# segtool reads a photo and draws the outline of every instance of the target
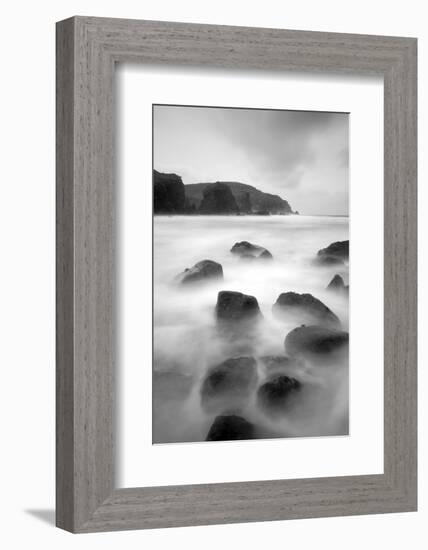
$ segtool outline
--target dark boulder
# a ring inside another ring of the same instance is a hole
[[[242,241],[234,244],[231,250],[232,253],[246,259],[272,259],[273,257],[271,253],[265,248],[257,245],[255,245],[246,241]]]
[[[184,213],[186,207],[185,194],[185,189],[181,177],[175,174],[166,174],[153,170],[153,204],[154,214],[177,214]]]
[[[340,275],[336,274],[332,279],[329,284],[328,283],[327,289],[332,290],[343,290],[345,286],[343,278]]]
[[[337,352],[341,352],[347,350],[349,342],[349,336],[348,332],[338,330],[315,325],[307,326],[303,326],[293,329],[285,338],[285,349],[288,354],[292,356],[307,355],[328,355]]]
[[[266,382],[259,387],[257,394],[258,405],[267,412],[272,413],[283,413],[288,411],[297,393],[301,390],[302,384],[295,378],[283,375],[279,375]]]
[[[206,187],[203,192],[203,197],[199,209],[199,213],[204,214],[235,214],[240,212],[235,198],[229,187],[223,183],[217,182],[218,183],[211,184]]]
[[[261,318],[261,312],[256,297],[233,291],[221,291],[218,295],[216,307],[216,317],[219,322],[234,323],[253,321]]]
[[[342,264],[349,259],[349,240],[345,241],[341,241],[335,242],[331,244],[327,247],[318,251],[317,256],[317,262],[321,264],[326,265]]]
[[[342,277],[340,275],[336,274],[332,279],[328,285],[326,290],[337,292],[345,292],[347,287],[345,287],[344,281]]]
[[[312,322],[314,321],[324,323],[331,326],[340,326],[340,322],[338,318],[325,304],[310,294],[300,294],[293,292],[287,292],[280,295],[273,307],[273,312],[275,316],[280,318],[292,315],[298,316],[300,322]]]
[[[273,257],[271,253],[266,249],[264,249],[262,253],[258,256],[258,258],[265,259],[272,259]]]
[[[211,260],[202,260],[194,265],[191,269],[187,269],[176,278],[177,282],[180,282],[181,284],[185,284],[202,281],[219,279],[223,279],[223,270],[221,264],[218,263]]]
[[[255,436],[255,429],[253,425],[242,417],[235,415],[222,415],[216,417],[210,429],[206,438],[206,441],[217,441],[240,440],[253,439]]]
[[[206,408],[223,407],[229,404],[235,405],[243,398],[247,397],[257,381],[257,373],[256,362],[253,357],[238,357],[228,359],[220,364],[213,367],[209,370],[201,386],[201,397],[202,403]]]

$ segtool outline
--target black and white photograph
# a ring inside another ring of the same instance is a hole
[[[348,113],[153,104],[153,444],[309,437],[346,436],[349,430],[349,119]]]
[[[428,110],[417,103],[428,93],[428,28],[423,3],[359,2],[256,2],[136,1],[34,2],[24,0],[3,5],[2,168],[2,260],[2,460],[1,548],[56,550],[167,550],[259,549],[273,543],[305,550],[359,550],[366,545],[396,550],[423,548],[428,520],[428,484],[421,465],[428,461],[428,446],[421,437],[428,414],[424,385],[428,348],[418,336],[428,331],[428,286],[417,282],[428,278],[425,217],[417,216],[428,202],[427,176]]]

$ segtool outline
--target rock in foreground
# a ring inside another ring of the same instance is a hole
[[[221,264],[211,260],[202,260],[194,265],[192,268],[186,270],[177,277],[177,281],[182,284],[186,284],[196,282],[219,279],[223,279],[223,270]]]
[[[341,264],[349,260],[349,240],[345,241],[341,241],[335,242],[331,244],[327,247],[318,251],[317,256],[317,262],[321,264],[328,265]]]
[[[293,292],[287,292],[280,295],[273,307],[273,312],[275,316],[281,318],[291,314],[300,317],[300,322],[317,322],[324,323],[330,326],[340,326],[339,318],[322,302],[310,294],[300,294]]]
[[[232,253],[237,255],[245,259],[272,259],[273,257],[271,253],[265,248],[245,241],[241,241],[234,244],[231,250]]]
[[[349,341],[349,335],[347,332],[314,325],[312,326],[303,326],[293,329],[285,338],[285,351],[292,356],[307,355],[326,355],[335,352],[343,351],[347,349]]]
[[[261,318],[261,313],[256,297],[233,291],[221,291],[218,295],[216,307],[216,314],[217,320],[221,322],[234,323],[253,321]]]
[[[285,413],[289,409],[293,399],[300,390],[302,385],[299,381],[294,378],[283,375],[279,375],[266,382],[258,388],[257,396],[258,402],[261,408],[270,413]]]
[[[222,415],[216,417],[210,429],[206,438],[206,441],[219,441],[238,440],[253,439],[255,435],[255,430],[253,425],[242,417],[235,415]]]
[[[243,397],[247,397],[257,380],[256,360],[252,357],[238,357],[228,359],[220,364],[210,369],[201,386],[201,399],[203,404],[209,407],[218,403],[227,404],[228,401],[236,405],[237,401]]]

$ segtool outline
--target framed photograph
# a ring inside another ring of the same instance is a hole
[[[412,511],[417,508],[416,243],[416,39],[129,20],[75,17],[57,23],[57,525],[73,533]]]

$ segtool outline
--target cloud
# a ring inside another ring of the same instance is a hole
[[[293,207],[303,212],[314,213],[347,213],[348,155],[348,115],[340,113],[243,109],[209,108],[170,106],[156,106],[154,110],[154,151],[155,167],[160,170],[174,171],[182,176],[185,183],[222,180],[240,181],[254,185],[264,191],[278,194],[289,200]],[[319,195],[323,192],[331,199],[327,205],[323,203],[323,207],[331,212],[319,212]],[[311,190],[317,199],[311,200]]]

